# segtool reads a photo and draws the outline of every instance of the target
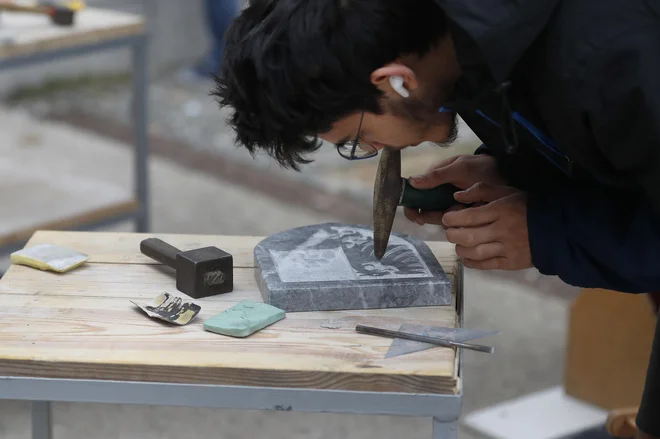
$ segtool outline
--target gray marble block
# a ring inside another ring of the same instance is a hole
[[[406,235],[392,233],[386,255],[379,261],[375,258],[373,250],[373,229],[367,226],[336,223],[326,223],[295,228],[275,234],[264,239],[254,248],[255,274],[264,302],[288,312],[412,307],[448,305],[452,303],[452,283],[425,242]]]

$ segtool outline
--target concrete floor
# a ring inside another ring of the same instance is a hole
[[[532,284],[527,285],[498,274],[468,270],[466,274],[466,325],[476,328],[502,331],[487,341],[497,348],[493,356],[466,351],[464,413],[524,394],[561,383],[563,366],[568,301],[546,294]],[[112,405],[59,403],[54,405],[55,439],[199,439],[209,437],[223,439],[244,438],[295,439],[299,438],[348,439],[430,438],[431,420],[373,416],[293,413]],[[300,225],[341,219],[280,203],[262,194],[200,174],[155,156],[150,165],[153,228],[155,232],[265,235]],[[35,163],[47,168],[67,157],[70,166],[69,173],[77,172],[120,187],[127,192],[131,188],[130,150],[124,146],[65,126],[35,122],[27,116],[15,113],[1,113],[0,135],[4,139],[15,137],[20,127],[34,126],[43,144],[30,150]],[[27,439],[29,435],[29,406],[24,402],[0,401],[0,439]],[[475,438],[474,433],[461,429],[460,438]],[[116,230],[130,230],[131,224],[112,228]]]

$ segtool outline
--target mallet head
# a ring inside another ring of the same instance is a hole
[[[194,298],[200,298],[229,292],[233,290],[233,260],[232,255],[216,247],[211,246],[198,249],[179,252],[176,256],[176,289]]]

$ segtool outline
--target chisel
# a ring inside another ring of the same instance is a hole
[[[362,325],[356,325],[356,331],[358,332],[372,335],[376,335],[394,338],[398,338],[422,342],[436,345],[436,346],[452,348],[461,348],[486,353],[493,353],[495,348],[488,346],[453,341],[445,339],[409,333]]]
[[[431,189],[418,189],[411,186],[408,180],[401,177],[401,150],[384,147],[381,154],[374,187],[373,204],[374,252],[376,258],[380,260],[386,252],[397,208],[401,206],[426,211],[445,211],[453,205],[459,204],[454,198],[454,193],[460,189],[450,184],[445,184]]]

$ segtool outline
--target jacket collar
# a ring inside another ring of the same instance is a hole
[[[512,154],[517,150],[518,143],[508,95],[514,68],[545,27],[553,12],[561,0],[436,0],[447,16],[456,54],[463,73],[455,85],[454,96],[446,105],[458,112],[479,110],[483,100],[496,93],[501,104],[500,119],[500,128],[507,153]]]
[[[436,0],[437,4],[443,9],[450,22],[450,30],[462,68],[468,72],[480,65],[485,65],[493,81],[498,84],[506,81],[517,63],[545,27],[553,12],[561,0]]]

